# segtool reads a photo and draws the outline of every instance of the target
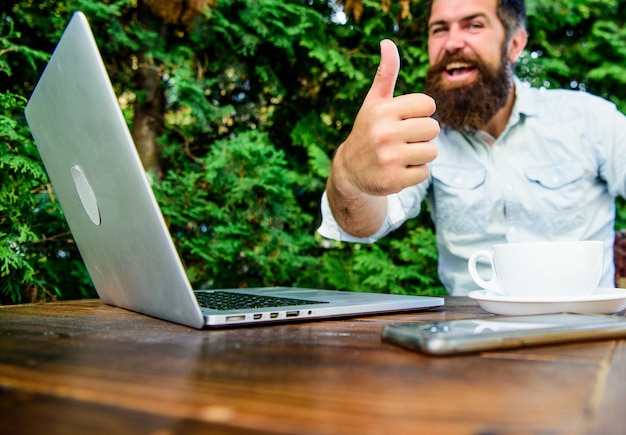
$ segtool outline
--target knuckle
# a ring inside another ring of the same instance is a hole
[[[376,155],[376,163],[379,168],[383,168],[386,172],[388,167],[392,166],[397,159],[396,155],[390,147],[382,147],[377,150]]]
[[[376,148],[382,147],[392,141],[395,135],[395,130],[389,127],[388,125],[384,124],[385,125],[380,125],[372,131],[372,142]]]

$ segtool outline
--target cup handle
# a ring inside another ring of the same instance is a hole
[[[476,284],[477,284],[482,288],[488,290],[494,291],[499,293],[500,291],[495,270],[493,263],[493,255],[491,251],[484,250],[480,250],[473,253],[470,257],[468,261],[468,268],[470,275]],[[489,261],[492,271],[492,278],[487,281],[483,280],[479,275],[476,268],[477,262],[479,258],[485,258]]]

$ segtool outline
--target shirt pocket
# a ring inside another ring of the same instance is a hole
[[[528,167],[524,169],[524,173],[531,186],[531,208],[534,219],[543,224],[553,234],[557,235],[571,230],[579,226],[586,220],[587,214],[585,210],[584,165],[577,162],[562,163],[536,167]]]
[[[467,234],[482,233],[486,230],[489,206],[486,201],[486,195],[484,187],[486,176],[486,170],[482,168],[469,169],[442,165],[436,165],[431,168],[433,182],[434,200],[435,208],[434,212],[436,225],[439,229],[459,234]]]

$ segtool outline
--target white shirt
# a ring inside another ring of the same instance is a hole
[[[626,196],[626,118],[612,103],[587,93],[563,90],[542,90],[528,87],[515,79],[516,101],[506,129],[496,141],[486,133],[464,134],[454,131],[442,131],[435,141],[438,147],[438,157],[430,164],[431,176],[424,182],[388,197],[388,212],[383,226],[370,238],[354,238],[341,229],[332,215],[325,192],[321,204],[323,221],[318,231],[324,237],[346,241],[371,243],[386,235],[420,212],[422,201],[426,199],[436,227],[440,278],[450,295],[464,295],[478,288],[467,271],[467,260],[473,251],[487,248],[496,243],[559,240],[600,240],[605,242],[605,267],[600,287],[614,287],[613,249],[615,209],[614,200],[617,195]]]

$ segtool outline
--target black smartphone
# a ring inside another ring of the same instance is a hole
[[[626,337],[626,318],[622,315],[607,315],[561,313],[553,314],[522,316],[498,316],[458,320],[396,323],[386,325],[382,330],[382,340],[410,349],[433,355],[447,355],[498,349],[509,349],[527,346],[609,338]]]

